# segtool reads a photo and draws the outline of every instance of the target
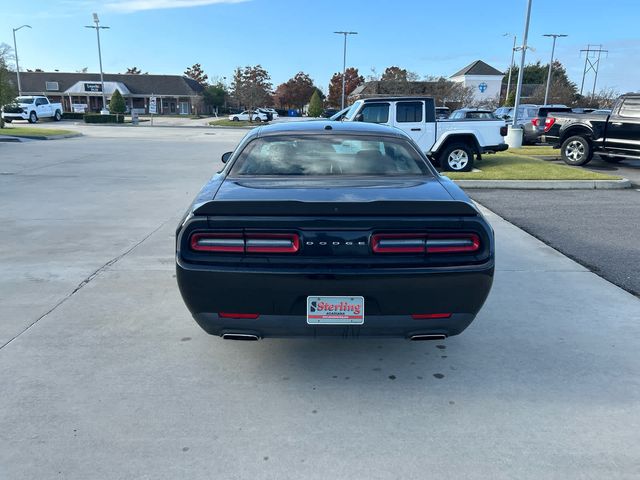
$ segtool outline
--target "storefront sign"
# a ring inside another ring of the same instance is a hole
[[[98,92],[102,92],[102,85],[99,83],[84,83],[84,91],[87,92],[97,93]]]

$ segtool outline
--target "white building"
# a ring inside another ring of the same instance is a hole
[[[501,91],[502,81],[504,74],[495,68],[480,60],[477,60],[454,74],[450,78],[451,81],[463,83],[465,87],[471,86],[474,90],[474,103],[481,103],[491,101],[498,97]]]

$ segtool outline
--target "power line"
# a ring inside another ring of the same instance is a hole
[[[594,72],[594,79],[592,93],[592,97],[595,96],[595,92],[601,56],[602,52],[608,55],[608,50],[603,49],[601,44],[599,45],[595,45],[589,44],[586,49],[580,49],[581,54],[586,53],[582,80],[580,94],[582,97],[584,87],[585,79],[588,73],[592,71]]]

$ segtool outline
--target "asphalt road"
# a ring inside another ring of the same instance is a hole
[[[219,165],[219,156],[235,144],[244,132],[178,128],[94,127],[85,127],[86,137],[42,143],[0,144],[0,442],[0,479],[27,479],[371,479],[476,478],[499,479],[636,478],[640,469],[640,300],[599,277],[504,220],[488,214],[496,232],[498,258],[493,291],[478,318],[465,333],[442,342],[311,340],[267,340],[254,343],[229,342],[205,335],[190,317],[180,298],[174,276],[174,234],[177,221],[198,189]]]
[[[640,192],[634,189],[619,190],[467,190],[472,198],[511,222],[608,280],[640,297],[640,244],[636,239],[640,239]]]

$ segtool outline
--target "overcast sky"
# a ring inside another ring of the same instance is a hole
[[[502,36],[506,31],[522,37],[526,0],[235,0],[0,0],[0,42],[13,45],[12,28],[28,23],[34,28],[17,31],[20,68],[73,71],[88,67],[91,72],[99,71],[95,32],[82,27],[91,24],[92,12],[98,12],[103,25],[111,27],[101,33],[104,71],[113,73],[124,72],[127,67],[136,66],[150,73],[181,74],[187,67],[199,61],[210,77],[230,77],[236,66],[261,64],[270,72],[274,86],[285,81],[299,71],[306,71],[324,91],[332,74],[342,69],[342,37],[331,33],[335,30],[354,30],[360,34],[349,38],[347,64],[357,67],[365,77],[375,68],[379,74],[388,66],[397,65],[422,75],[450,75],[478,58],[501,70],[508,66],[512,39]],[[539,60],[547,63],[551,52],[551,40],[541,35],[545,33],[562,33],[570,35],[557,41],[556,56],[567,68],[570,78],[580,86],[584,61],[580,51],[589,44],[602,44],[610,53],[602,57],[597,88],[610,87],[623,92],[640,90],[640,33],[637,22],[640,17],[640,0],[533,0],[529,44],[536,50],[527,52],[527,62]],[[589,76],[585,84],[590,90],[594,80]]]

